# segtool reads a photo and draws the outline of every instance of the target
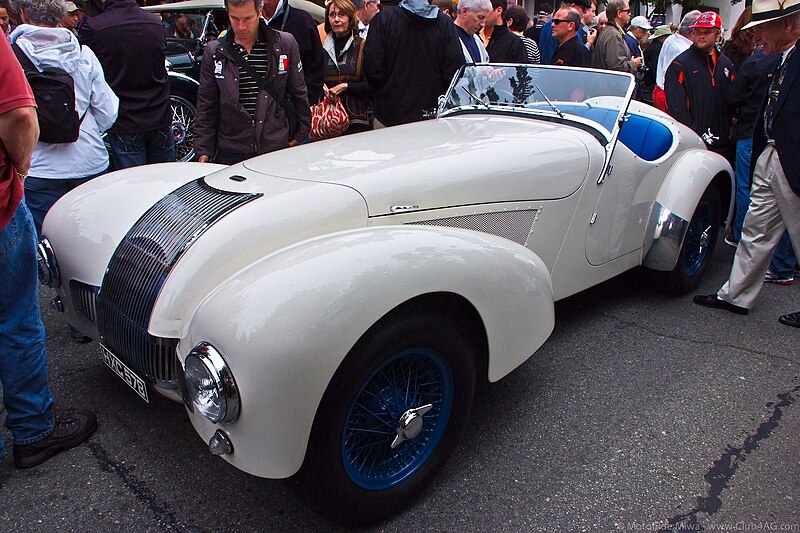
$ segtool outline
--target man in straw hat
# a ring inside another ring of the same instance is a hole
[[[800,0],[754,0],[752,20],[744,29],[753,28],[756,41],[763,43],[766,53],[781,54],[781,60],[773,75],[754,129],[751,200],[729,278],[716,294],[695,296],[693,301],[699,305],[722,309],[741,315],[747,314],[761,288],[771,256],[783,233],[787,229],[796,250],[800,244],[800,153],[796,150],[800,143],[800,59],[800,54],[794,53],[800,32]],[[800,311],[780,316],[780,323],[800,328]]]

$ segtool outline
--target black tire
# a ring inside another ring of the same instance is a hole
[[[193,130],[196,118],[195,98],[183,92],[172,92],[170,96],[170,102],[172,118],[172,123],[171,130],[175,141],[176,157],[176,161],[190,161],[194,159],[195,153]]]
[[[410,309],[381,321],[368,331],[351,351],[335,374],[324,395],[314,422],[304,463],[300,471],[292,480],[293,489],[315,510],[334,521],[351,525],[362,525],[376,522],[398,511],[421,493],[428,482],[451,454],[467,422],[474,394],[476,378],[475,352],[467,337],[452,320],[430,311]],[[398,412],[408,413],[424,404],[434,406],[414,423],[422,421],[421,430],[392,449],[391,444],[398,431]],[[447,415],[448,379],[451,387],[450,411]],[[414,390],[415,394],[398,394],[402,391]]]
[[[669,293],[678,296],[695,290],[705,270],[713,255],[719,233],[721,222],[721,202],[719,193],[716,185],[711,183],[699,201],[688,227],[676,266],[672,271],[668,273],[666,287]]]

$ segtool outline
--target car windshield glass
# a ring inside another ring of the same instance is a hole
[[[633,88],[633,77],[622,73],[584,69],[574,69],[532,65],[468,65],[453,83],[440,108],[440,116],[455,110],[490,110],[503,109],[535,116],[548,115],[560,119],[569,119],[593,123],[610,136],[622,113],[627,109]]]

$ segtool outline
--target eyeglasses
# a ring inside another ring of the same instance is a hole
[[[622,9],[617,11],[620,13],[626,12],[630,13],[631,11],[631,9]]]
[[[553,24],[558,25],[556,24],[564,23],[568,23],[572,22],[572,21],[561,19],[554,19],[556,18],[552,19]]]

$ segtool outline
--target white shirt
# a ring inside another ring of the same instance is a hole
[[[108,153],[100,134],[112,126],[117,117],[119,106],[119,100],[104,78],[103,69],[93,51],[88,47],[79,45],[77,38],[67,28],[45,28],[24,24],[19,26],[12,32],[11,39],[19,45],[37,68],[57,67],[66,71],[73,77],[77,112],[82,119],[78,140],[72,143],[50,143],[38,142],[32,154],[29,175],[36,178],[59,179],[74,179],[88,177],[105,171],[109,165]]]
[[[689,48],[692,44],[691,40],[677,33],[675,33],[666,39],[663,44],[660,53],[657,66],[656,79],[656,84],[660,89],[664,90],[665,73],[669,66],[675,58]]]
[[[489,56],[481,39],[476,33],[471,36],[476,43],[478,47],[480,56],[480,60],[478,63],[489,63]],[[459,36],[459,41],[462,47],[462,51],[464,55],[467,64],[471,64],[474,62],[468,49]]]

